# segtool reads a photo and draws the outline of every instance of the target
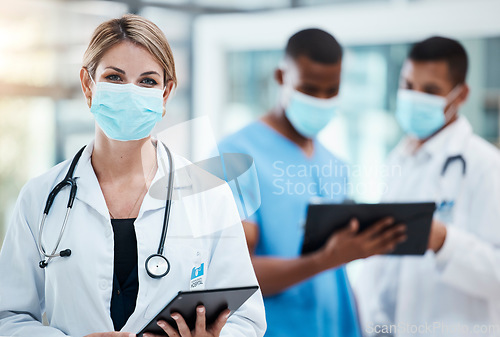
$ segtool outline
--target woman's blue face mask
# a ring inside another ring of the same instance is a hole
[[[93,96],[90,111],[94,116],[99,126],[109,139],[124,141],[138,140],[148,137],[156,124],[161,120],[163,112],[163,96],[164,90],[152,88],[145,88],[137,86],[131,83],[125,84],[119,84],[104,82],[94,82],[96,85],[96,90]]]
[[[424,93],[412,90],[402,89],[398,90],[396,117],[399,124],[405,133],[422,140],[431,136],[444,126],[453,116],[457,111],[450,109],[445,112],[445,108],[447,104],[455,99],[460,88],[458,85],[450,93],[447,97]]]

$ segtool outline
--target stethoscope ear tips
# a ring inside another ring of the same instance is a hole
[[[42,270],[43,269],[49,264],[44,260],[43,260],[39,262],[39,266]]]

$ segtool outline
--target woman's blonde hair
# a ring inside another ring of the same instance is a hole
[[[163,68],[164,72],[164,80],[165,84],[170,80],[177,86],[174,58],[168,42],[162,31],[152,22],[140,16],[131,14],[126,14],[120,18],[107,21],[99,25],[94,32],[88,47],[84,54],[83,61],[83,67],[87,69],[91,76],[95,76],[96,68],[102,57],[110,48],[119,43],[125,41],[129,41],[137,44],[147,49]]]

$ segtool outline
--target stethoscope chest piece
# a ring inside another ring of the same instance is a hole
[[[160,278],[168,274],[170,270],[170,264],[166,257],[162,255],[158,254],[154,254],[149,256],[146,260],[145,265],[146,270],[149,276],[153,278]]]

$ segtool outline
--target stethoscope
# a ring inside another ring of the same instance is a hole
[[[447,170],[453,162],[457,162],[461,164],[461,169],[460,173],[462,178],[463,183],[463,178],[466,174],[466,170],[467,166],[464,157],[460,154],[453,156],[449,156],[445,161],[441,170],[441,180],[439,189],[439,193],[442,197],[437,199],[440,200],[437,204],[437,211],[441,217],[449,217],[445,220],[444,218],[440,219],[445,222],[447,221],[451,221],[452,211],[454,207],[455,201],[454,199],[458,196],[459,192],[461,189],[462,183],[459,184],[455,187],[453,192],[448,191],[450,187],[450,186],[445,187],[443,181],[446,175]],[[451,179],[450,183],[454,182],[456,186],[457,181]],[[446,191],[450,192],[448,194],[448,195],[444,192]]]
[[[450,156],[448,157],[445,162],[442,168],[441,173],[441,177],[444,177],[449,166],[455,161],[459,161],[462,165],[462,176],[465,176],[466,172],[466,162],[463,156],[459,154],[460,155]]]
[[[56,254],[67,224],[70,212],[72,208],[77,192],[77,185],[76,181],[79,177],[73,177],[75,168],[85,148],[84,145],[75,156],[71,163],[65,178],[52,189],[47,199],[39,229],[38,240],[38,246],[39,252],[46,258],[38,263],[40,268],[45,268],[51,259],[57,257],[68,257],[72,254],[70,249],[65,249]],[[166,145],[162,143],[167,153],[170,171],[167,188],[167,196],[161,237],[157,253],[149,256],[145,262],[145,268],[149,276],[153,278],[160,278],[168,274],[170,270],[170,264],[167,258],[163,254],[168,226],[172,200],[174,173],[174,169],[172,155]],[[50,254],[47,253],[42,242],[42,235],[45,222],[51,207],[58,193],[66,186],[70,186],[70,190],[66,212],[62,227],[54,248]]]

